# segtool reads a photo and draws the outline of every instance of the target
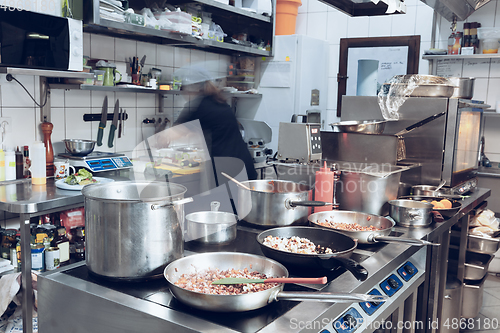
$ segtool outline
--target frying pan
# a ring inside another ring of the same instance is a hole
[[[432,209],[440,213],[443,217],[448,218],[452,217],[454,215],[461,209],[462,205],[459,201],[451,199],[447,199],[450,200],[452,204],[452,208],[436,208]],[[429,202],[436,200],[438,201],[444,199],[444,198],[429,196],[411,195],[413,196],[403,196],[398,199],[405,199],[416,200],[420,201],[425,200]]]
[[[238,312],[254,310],[265,306],[274,301],[285,300],[303,301],[308,300],[328,302],[344,302],[348,303],[370,301],[380,302],[387,298],[374,295],[342,293],[299,292],[283,292],[284,285],[280,284],[269,289],[257,292],[237,295],[224,295],[206,294],[192,291],[176,286],[175,283],[182,274],[217,268],[221,270],[232,269],[249,269],[249,271],[257,271],[271,277],[288,277],[288,271],[283,265],[273,260],[257,255],[243,253],[225,252],[212,252],[192,255],[178,259],[170,263],[163,271],[171,292],[176,299],[192,307],[203,310],[217,312]]]
[[[256,238],[264,255],[277,261],[292,269],[332,270],[339,267],[343,267],[350,271],[358,280],[363,281],[368,277],[368,273],[366,269],[350,257],[358,242],[347,236],[332,230],[327,230],[310,227],[297,227],[291,226],[270,229],[262,232]],[[335,252],[332,254],[305,254],[293,253],[276,249],[263,244],[264,239],[268,236],[287,238],[295,236],[308,239],[317,245],[330,248]]]
[[[423,240],[388,236],[396,223],[384,217],[376,215],[359,212],[349,211],[326,211],[312,214],[308,218],[311,225],[325,229],[331,229],[355,239],[360,243],[367,244],[378,242],[391,242],[404,243],[417,246],[430,245],[431,243]],[[375,231],[353,231],[338,229],[331,227],[327,227],[318,223],[318,222],[330,221],[342,223],[348,223],[352,224],[356,223],[361,226],[365,227],[374,226],[380,230]]]

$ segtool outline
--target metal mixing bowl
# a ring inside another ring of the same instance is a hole
[[[370,134],[382,134],[385,128],[387,121],[383,120],[364,120],[360,121],[344,121],[336,123],[331,123],[330,125],[335,132],[350,132]]]
[[[65,139],[61,141],[63,141],[65,145],[67,151],[73,155],[78,156],[84,156],[90,154],[94,149],[96,143],[97,142],[92,140],[72,139]]]

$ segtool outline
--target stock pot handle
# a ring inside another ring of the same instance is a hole
[[[151,210],[157,210],[164,207],[172,206],[176,204],[183,204],[188,203],[193,201],[193,198],[191,197],[187,197],[189,198],[185,198],[166,203],[167,204],[152,204],[151,206]]]

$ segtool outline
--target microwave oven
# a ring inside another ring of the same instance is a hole
[[[54,70],[62,70],[83,71],[83,28],[82,21],[23,10],[24,11],[0,11],[0,67],[15,67]]]

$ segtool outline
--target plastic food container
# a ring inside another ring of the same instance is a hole
[[[498,39],[485,39],[484,41],[483,39],[483,44],[482,53],[485,54],[491,54],[498,53],[499,44]]]
[[[233,87],[239,90],[240,91],[246,91],[253,88],[254,86],[254,82],[252,81],[227,81],[227,82],[226,86],[231,87]]]
[[[98,86],[102,86],[103,84],[104,77],[105,71],[101,70],[94,70],[94,85]]]

